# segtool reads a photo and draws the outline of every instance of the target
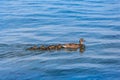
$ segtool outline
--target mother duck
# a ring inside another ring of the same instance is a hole
[[[84,39],[82,37],[79,41],[79,44],[71,43],[65,44],[64,43],[63,48],[71,48],[72,49],[81,48],[84,44],[83,45]]]

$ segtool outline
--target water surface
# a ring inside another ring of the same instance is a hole
[[[120,80],[120,5],[120,0],[1,0],[0,11],[0,80],[58,80]],[[71,42],[72,43],[78,43],[80,38],[84,38],[85,40],[86,49],[84,53],[79,52],[79,50],[75,51],[68,51],[64,50],[56,51],[26,51],[25,49],[31,46],[36,45],[40,46],[42,44],[48,45],[50,44],[67,43]]]

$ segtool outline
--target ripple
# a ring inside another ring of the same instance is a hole
[[[16,0],[18,1],[12,0],[1,0],[0,11],[0,17],[1,15],[0,22],[0,61],[0,80],[35,80],[39,79],[44,80],[55,80],[53,79],[62,80],[76,80],[82,79],[86,80],[87,79],[94,80],[92,79],[99,80],[118,80],[120,72],[119,68],[120,60],[119,61],[120,52],[119,47],[120,49],[120,30],[119,26],[120,26],[119,22],[120,12],[119,8],[120,2],[117,0],[73,0],[67,1],[69,0],[52,0],[54,1],[48,0]],[[69,43],[78,43],[80,38],[85,38],[86,51],[84,53],[80,53],[79,50],[70,52],[64,50],[58,51],[26,51],[25,49],[34,45],[39,46],[43,44],[48,45],[62,43],[60,44]]]

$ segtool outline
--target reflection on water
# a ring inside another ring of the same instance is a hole
[[[55,80],[53,79],[60,80],[120,80],[120,69],[119,71],[120,65],[120,26],[120,11],[119,9],[120,1],[118,0],[64,0],[0,0],[1,5],[0,6],[0,80]],[[86,39],[85,46],[78,49],[69,49],[46,51],[30,51],[25,49],[34,45],[38,46],[42,44],[55,44],[62,43],[60,44],[69,43],[77,43],[80,37]]]

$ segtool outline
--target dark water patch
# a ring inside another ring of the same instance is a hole
[[[7,44],[0,44],[0,47],[7,47],[9,45]]]
[[[93,49],[99,48],[101,51],[101,49],[105,49],[114,48],[112,49],[119,48],[120,47],[119,43],[103,43],[101,44],[102,43],[94,45],[93,46],[89,46],[89,47],[91,50],[94,46],[95,48]]]
[[[102,61],[102,59],[99,63],[99,64],[103,64],[108,66],[112,66],[115,65],[116,66],[120,64],[119,60],[109,59],[105,60]]]
[[[100,38],[107,39],[120,39],[120,35],[112,34],[114,35],[105,35]],[[118,44],[119,44],[119,43],[118,42]]]

